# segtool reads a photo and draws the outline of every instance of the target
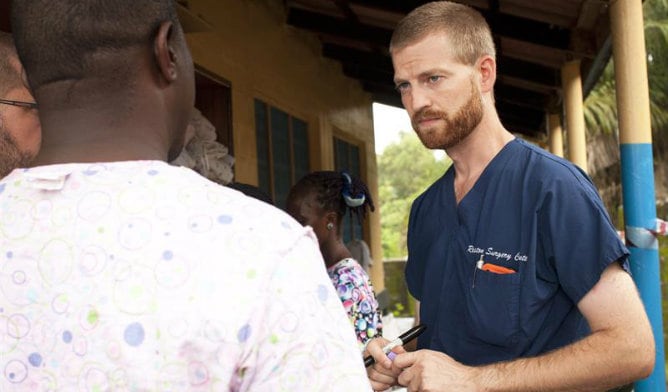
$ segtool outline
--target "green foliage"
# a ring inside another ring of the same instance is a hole
[[[668,282],[668,236],[661,236],[658,238],[659,248],[659,255],[660,277],[662,296],[662,313],[664,337],[664,352],[666,346],[668,343],[668,285],[665,284]],[[668,204],[665,204],[657,208],[657,217],[666,220],[668,217]]]
[[[615,86],[613,62],[611,60],[607,65],[597,84],[587,97],[584,103],[585,126],[590,134],[596,134],[600,132],[607,133],[612,133],[618,128]]]
[[[405,308],[403,304],[401,303],[395,303],[394,308],[394,309],[392,312],[395,317],[400,317],[404,316],[404,310]]]
[[[406,234],[410,209],[413,200],[446,171],[450,163],[450,159],[437,160],[432,152],[425,148],[413,132],[401,132],[399,142],[388,145],[378,159],[379,187],[379,193],[381,217],[381,239],[384,257],[389,258],[403,257],[407,255],[406,244]]]
[[[650,101],[650,107],[652,126],[654,130],[665,130],[668,126],[668,0],[646,0],[643,6],[645,22],[645,34]],[[584,104],[584,111],[586,127],[590,134],[602,133],[613,133],[618,129],[614,69],[614,64],[612,58],[607,65],[597,84],[587,97]]]
[[[660,274],[661,287],[662,293],[662,313],[664,337],[664,348],[668,342],[667,330],[668,328],[668,294],[665,282],[668,282],[668,237],[659,237],[659,252]]]
[[[383,263],[385,274],[385,287],[389,295],[389,304],[393,304],[389,309],[395,317],[411,317],[415,315],[415,301],[410,295],[407,288],[404,276],[406,262],[404,261],[392,261]]]

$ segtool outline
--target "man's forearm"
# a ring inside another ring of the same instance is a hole
[[[628,331],[621,333],[613,331],[599,331],[575,343],[557,350],[537,357],[520,359],[484,366],[477,369],[477,384],[487,391],[602,391],[646,377],[651,373],[654,354],[654,349],[647,349],[648,344],[646,335],[634,336]]]

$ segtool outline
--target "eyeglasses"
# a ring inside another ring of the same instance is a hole
[[[37,103],[31,102],[18,101],[10,100],[0,99],[0,104],[3,104],[15,106],[31,109],[37,109]]]

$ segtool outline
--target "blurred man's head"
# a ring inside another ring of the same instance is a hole
[[[94,133],[117,133],[120,141],[136,135],[128,134],[128,128],[136,127],[138,145],[160,144],[158,149],[168,149],[169,158],[174,158],[180,152],[194,97],[194,73],[192,60],[176,12],[174,0],[15,0],[12,4],[12,25],[16,47],[39,105],[45,136],[45,147],[51,148],[55,141],[54,131],[65,132],[66,124],[77,128],[75,139],[96,138],[103,141],[107,139]],[[91,129],[91,134],[83,136],[87,124]]]
[[[33,97],[26,85],[23,76],[23,70],[18,58],[11,35],[0,31],[0,179],[16,168],[27,166],[37,153],[40,145],[41,133],[39,121]]]

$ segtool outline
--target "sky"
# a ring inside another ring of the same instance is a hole
[[[399,142],[399,131],[413,132],[409,117],[404,109],[373,102],[373,116],[376,154],[381,154],[385,147],[394,142]]]

